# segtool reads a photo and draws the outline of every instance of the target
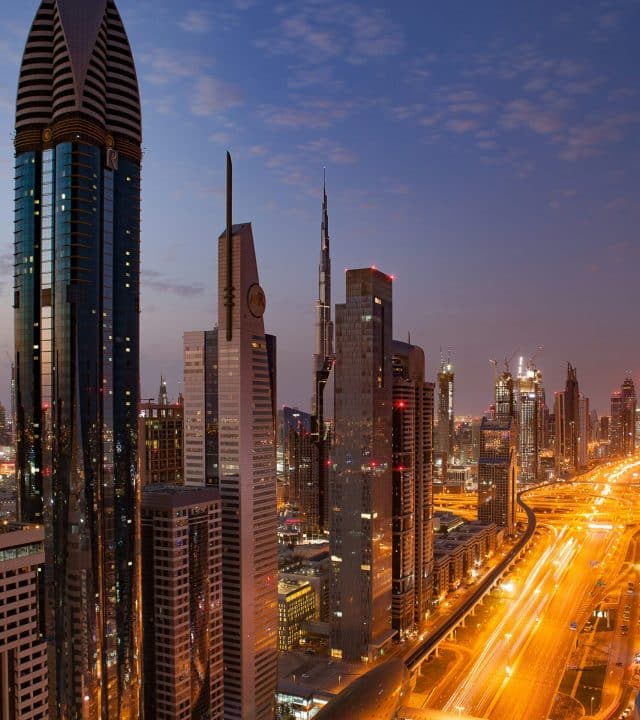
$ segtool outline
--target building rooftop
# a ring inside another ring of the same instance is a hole
[[[220,495],[218,489],[211,487],[197,487],[180,485],[158,484],[144,486],[142,493],[142,509],[175,509],[192,505],[215,502],[220,500]]]

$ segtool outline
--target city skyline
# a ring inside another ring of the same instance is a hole
[[[453,348],[458,413],[481,414],[491,398],[492,370],[487,359],[518,351],[526,357],[544,345],[538,361],[549,397],[562,387],[567,360],[575,365],[593,408],[607,414],[610,393],[629,372],[638,381],[638,342],[625,328],[622,309],[632,300],[633,234],[639,212],[632,189],[638,152],[624,145],[636,128],[639,99],[635,90],[631,29],[638,16],[637,4],[623,3],[572,5],[560,13],[545,2],[523,21],[523,11],[496,3],[464,10],[468,25],[459,37],[454,9],[430,16],[415,3],[396,9],[354,3],[342,16],[331,1],[314,15],[309,2],[291,6],[237,0],[227,12],[193,3],[182,9],[124,1],[118,4],[135,50],[143,99],[145,166],[142,229],[142,397],[153,394],[162,371],[175,398],[182,373],[181,337],[185,329],[212,327],[215,321],[215,239],[224,225],[222,155],[227,146],[235,153],[240,217],[252,219],[263,242],[257,250],[269,303],[265,319],[280,342],[279,403],[310,409],[308,370],[312,356],[323,165],[327,167],[336,302],[342,302],[342,268],[373,264],[398,277],[394,290],[396,337],[411,339],[426,349],[428,379],[436,377],[439,348]],[[7,142],[0,166],[1,222],[10,230],[13,162],[9,138],[23,38],[37,6],[36,1],[7,7],[0,25],[0,102],[7,111],[0,118]],[[11,314],[11,240],[9,230],[0,251],[4,279],[0,287],[0,401],[9,406],[9,363],[13,342]],[[226,51],[240,42],[244,57],[240,63],[224,63]],[[203,155],[209,168],[198,176],[192,171]],[[504,266],[520,268],[505,277]]]

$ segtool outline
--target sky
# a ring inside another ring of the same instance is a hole
[[[252,221],[261,283],[267,295],[266,329],[278,336],[278,402],[309,408],[323,172],[326,165],[335,303],[344,301],[344,269],[373,265],[394,276],[394,337],[412,341],[426,349],[428,377],[434,380],[442,347],[456,367],[456,413],[481,414],[492,398],[493,370],[488,360],[533,355],[544,375],[547,397],[564,387],[567,361],[576,366],[581,389],[601,413],[608,413],[608,397],[628,373],[640,382],[640,342],[637,316],[640,202],[640,0],[513,1],[335,0],[242,0],[208,1],[118,0],[137,66],[143,112],[141,381],[143,397],[156,396],[161,372],[175,398],[182,375],[182,332],[213,327],[216,321],[216,239],[224,227],[225,150],[230,149],[234,163],[234,220]],[[9,357],[13,354],[12,301],[13,156],[12,139],[19,60],[38,1],[4,2],[0,22],[0,312],[0,401],[9,402]]]

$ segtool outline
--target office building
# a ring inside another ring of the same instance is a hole
[[[231,159],[227,155],[227,231],[220,236],[218,246],[218,277],[219,457],[219,486],[222,503],[223,569],[223,633],[225,676],[225,720],[272,720],[277,677],[278,581],[276,491],[273,410],[268,352],[263,319],[267,299],[260,286],[251,223],[232,225],[232,178]]]
[[[306,621],[313,619],[317,612],[317,601],[316,594],[310,582],[304,580],[298,581],[290,579],[278,581],[278,648],[282,653],[294,649],[300,644],[300,640],[306,636],[305,625]]]
[[[542,381],[542,373],[530,362],[526,368],[520,367],[517,380],[517,399],[516,403],[518,420],[519,481],[523,483],[536,483],[539,478],[539,458],[541,447],[542,423],[541,419],[544,403]]]
[[[433,518],[432,449],[434,385],[425,381],[425,357],[422,348],[395,340],[392,345],[393,389],[392,527],[393,547],[392,624],[401,639],[416,626],[423,623],[430,609],[433,584]]]
[[[623,402],[621,390],[617,390],[612,393],[610,399],[610,415],[609,428],[610,454],[616,455],[622,452],[622,445]]]
[[[589,398],[582,393],[579,393],[579,417],[578,456],[578,468],[583,469],[587,467],[589,460],[590,423],[589,402]]]
[[[136,72],[126,33],[113,0],[41,0],[27,40],[18,81],[15,138],[15,271],[14,275],[17,480],[20,518],[46,525],[45,599],[46,635],[50,642],[49,682],[52,713],[65,718],[99,718],[106,720],[140,716],[140,664],[137,420],[139,397],[139,317],[141,115]]]
[[[184,483],[193,486],[217,486],[218,478],[218,328],[208,331],[188,331],[183,334],[183,370],[184,446],[183,455]]]
[[[454,367],[449,356],[446,363],[442,355],[440,370],[437,376],[438,410],[438,422],[436,436],[436,450],[438,473],[443,482],[446,478],[448,464],[453,455],[454,427],[454,384],[455,376]]]
[[[47,646],[43,633],[39,604],[41,569],[45,559],[43,526],[12,524],[3,521],[0,525],[0,720],[45,720],[49,718],[48,697]]]
[[[158,401],[149,400],[140,404],[138,423],[139,457],[140,461],[140,480],[142,486],[153,484],[183,484],[183,405],[180,398],[176,404],[169,403],[166,382],[161,379]]]
[[[483,418],[480,434],[480,453],[478,473],[478,519],[485,524],[495,523],[499,527],[505,528],[508,535],[513,534],[515,526],[516,485],[517,469],[517,423],[513,418],[495,419]]]
[[[317,447],[312,439],[312,416],[298,409],[285,406],[282,410],[283,423],[282,427],[283,475],[287,490],[287,500],[292,510],[298,514],[304,535],[310,535],[318,525],[317,511],[318,507],[318,484],[314,475],[315,466],[313,460]]]
[[[507,368],[506,370],[496,377],[494,390],[495,418],[498,420],[503,420],[514,417],[516,412],[516,397],[514,389],[513,377]]]
[[[315,348],[313,359],[312,430],[312,436],[315,447],[313,462],[313,482],[316,487],[308,497],[311,503],[306,510],[308,533],[322,535],[328,532],[328,478],[330,474],[330,456],[331,434],[329,425],[327,421],[326,388],[334,363],[333,333],[334,329],[331,317],[331,274],[330,243],[326,183],[323,183],[323,193],[322,216],[320,234],[320,260],[318,270],[318,299],[316,303]]]
[[[167,485],[154,485],[143,488],[141,516],[142,554],[142,601],[144,668],[144,716],[156,720],[223,720],[222,582],[221,505],[218,491],[214,488]]]
[[[578,467],[578,439],[580,435],[579,416],[579,388],[575,369],[569,363],[565,391],[555,393],[555,444],[556,470],[558,474],[565,474],[575,472]]]
[[[631,377],[627,377],[623,382],[621,388],[621,421],[620,425],[621,435],[621,451],[623,455],[630,456],[634,454],[635,450],[635,425],[636,399],[634,383]]]
[[[375,268],[346,271],[346,302],[336,306],[335,427],[334,470],[330,501],[331,512],[330,541],[332,556],[331,612],[331,655],[352,661],[371,660],[381,655],[394,634],[391,624],[392,582],[392,279]]]

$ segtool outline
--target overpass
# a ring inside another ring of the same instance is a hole
[[[438,710],[405,708],[400,706],[409,693],[413,678],[422,663],[468,616],[526,549],[536,529],[536,515],[521,497],[535,487],[518,493],[517,501],[527,515],[527,528],[524,534],[499,564],[482,579],[469,597],[465,599],[461,606],[403,659],[392,659],[377,665],[343,691],[317,714],[317,720],[369,720],[374,717],[378,720],[390,720],[396,717],[417,720],[438,720],[457,716]],[[471,716],[463,715],[459,717],[472,720]]]
[[[404,660],[409,671],[413,674],[418,670],[420,666],[457,627],[462,624],[484,597],[499,581],[526,549],[535,531],[537,522],[534,511],[523,501],[522,495],[536,488],[530,488],[518,494],[517,501],[527,515],[527,528],[524,534],[498,565],[494,568],[479,582],[474,590],[454,612],[419,645],[411,650]]]

